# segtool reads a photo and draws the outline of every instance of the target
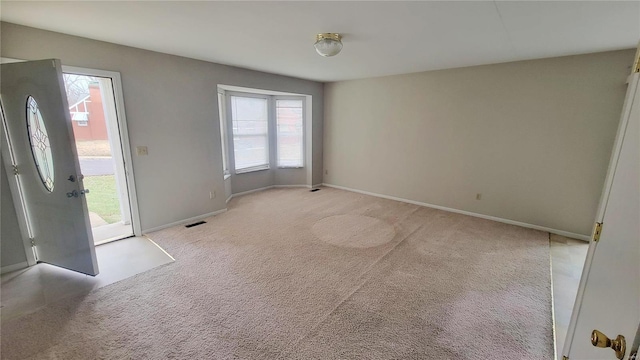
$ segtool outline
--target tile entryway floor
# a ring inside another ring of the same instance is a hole
[[[95,289],[108,285],[151,269],[175,261],[172,257],[151,240],[145,237],[131,237],[95,247],[100,273],[95,277],[79,273],[43,263],[24,269],[1,275],[1,291],[0,296],[2,321],[17,317],[34,312],[48,304],[70,296],[86,294]]]
[[[588,251],[589,243],[581,240],[572,239],[557,235],[551,234],[550,239],[550,248],[552,267],[553,293],[553,298],[555,321],[556,347],[556,352],[558,360],[562,358],[562,351],[574,304],[585,259]]]

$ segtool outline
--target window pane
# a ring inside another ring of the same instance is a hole
[[[276,100],[277,127],[277,155],[279,167],[303,167],[303,104],[302,100]]]
[[[262,121],[267,122],[268,113],[267,112],[267,103],[266,99],[258,98],[232,96],[232,105],[234,109],[234,121]]]
[[[264,165],[268,165],[268,141],[266,136],[261,136],[234,136],[234,144],[235,148],[234,150],[236,170],[244,169]]]
[[[268,144],[268,104],[266,99],[234,96],[231,96],[232,118],[234,149],[235,169],[240,170],[255,167],[269,165]]]

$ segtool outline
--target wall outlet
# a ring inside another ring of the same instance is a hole
[[[144,156],[148,155],[148,150],[147,146],[137,146],[136,149],[137,155],[140,156]]]
[[[215,191],[211,191],[210,194],[210,199],[214,199],[215,197]]]
[[[481,200],[482,195],[481,193],[477,193],[476,196],[476,200]]]

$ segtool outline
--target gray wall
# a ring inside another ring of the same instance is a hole
[[[134,156],[133,165],[143,230],[205,214],[225,208],[225,191],[222,172],[217,101],[217,85],[222,84],[293,93],[313,95],[312,178],[314,183],[322,182],[322,146],[323,84],[309,81],[195,60],[6,23],[2,23],[0,51],[3,57],[31,60],[49,58],[58,58],[67,65],[121,72],[131,149],[141,145],[148,146],[149,156]],[[274,185],[273,178],[256,180],[249,186],[258,187]],[[208,194],[211,190],[221,195],[210,201]]]
[[[312,184],[308,183],[307,178],[306,169],[291,169],[272,167],[271,169],[239,174],[231,173],[231,183],[232,193],[236,194],[273,185],[290,186],[292,185],[297,186],[302,185],[311,186]],[[275,136],[270,140],[275,143]],[[275,160],[270,164],[276,164]]]
[[[579,234],[590,235],[626,91],[625,80],[629,73],[635,51],[627,50],[585,55],[445,70],[325,84],[324,167],[329,173],[323,177],[326,183],[513,220]],[[482,193],[482,200],[476,200],[476,193]]]
[[[27,261],[24,247],[12,198],[4,165],[0,159],[0,205],[1,209],[0,218],[0,266],[4,267],[17,264],[22,263]]]

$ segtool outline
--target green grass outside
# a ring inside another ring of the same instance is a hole
[[[120,206],[117,191],[115,177],[114,175],[105,175],[101,176],[86,176],[83,181],[85,187],[91,191],[86,196],[89,211],[97,214],[107,222],[110,224],[121,221]]]

